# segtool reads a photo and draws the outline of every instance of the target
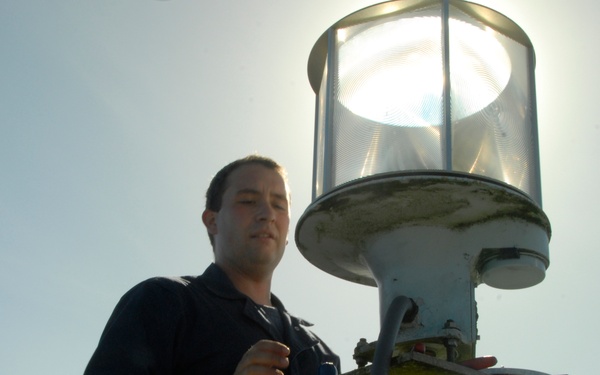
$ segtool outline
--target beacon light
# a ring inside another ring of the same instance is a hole
[[[409,352],[417,345],[423,345],[433,357],[449,363],[474,359],[477,334],[474,288],[481,283],[504,289],[526,288],[543,281],[549,262],[550,223],[542,210],[534,76],[535,56],[531,42],[522,29],[505,16],[483,6],[459,0],[395,0],[367,7],[336,22],[319,38],[309,57],[308,76],[316,97],[313,200],[300,219],[296,231],[296,242],[304,257],[324,271],[349,281],[379,287],[381,336],[389,328],[383,326],[398,298],[409,298],[419,310],[412,322],[403,321],[401,333],[393,332],[395,349],[384,349],[384,364],[388,354]]]

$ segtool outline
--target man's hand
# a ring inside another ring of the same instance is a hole
[[[237,367],[234,375],[283,375],[282,369],[289,367],[289,361],[288,356],[291,350],[283,344],[275,341],[267,340],[261,340],[254,345],[244,354]]]
[[[476,358],[460,362],[458,364],[477,370],[481,370],[486,369],[493,366],[497,364],[497,359],[493,356],[485,356]]]

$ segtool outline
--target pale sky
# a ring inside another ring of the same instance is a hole
[[[363,0],[296,1],[106,0],[2,0],[0,8],[0,374],[81,374],[118,299],[133,285],[155,275],[199,275],[213,259],[201,216],[205,190],[212,175],[227,162],[255,151],[273,157],[288,168],[293,195],[292,232],[298,219],[311,200],[314,111],[314,95],[305,72],[308,55],[317,38],[335,21],[374,2]],[[543,206],[552,224],[551,264],[544,282],[532,288],[510,292],[480,285],[476,290],[479,312],[477,355],[496,355],[499,365],[558,374],[585,375],[597,372],[595,357],[600,321],[597,317],[600,251],[597,239],[600,180],[595,162],[600,160],[600,124],[597,100],[600,96],[598,2],[593,0],[479,0],[516,21],[530,37],[535,47]],[[351,356],[358,339],[376,340],[379,331],[378,290],[339,279],[319,270],[303,258],[291,237],[284,260],[276,274],[273,289],[291,312],[315,323],[314,330],[341,356],[344,373],[356,367]]]

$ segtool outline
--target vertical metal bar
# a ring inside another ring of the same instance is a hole
[[[442,11],[442,35],[443,75],[443,120],[442,133],[443,137],[442,152],[445,170],[452,170],[452,138],[451,95],[450,64],[449,11],[449,0],[443,0]]]
[[[530,186],[529,190],[533,200],[542,208],[541,174],[541,167],[539,141],[539,137],[537,117],[537,104],[535,78],[535,53],[532,47],[528,47],[528,59],[527,64],[529,81],[528,81],[529,89],[528,87],[530,109],[529,109],[531,121],[532,145],[533,163],[529,167],[529,173],[535,173],[535,175],[529,177],[529,182],[534,184],[536,186]]]
[[[326,94],[321,92],[319,91],[315,97],[315,114],[314,125],[315,123],[314,132],[313,159],[313,172],[312,179],[313,183],[312,196],[312,201],[316,200],[316,199],[322,192],[322,185],[321,187],[321,191],[318,191],[318,184],[323,182],[319,180],[324,176],[319,176],[319,172],[322,171],[322,166],[318,165],[322,161],[319,154],[322,152],[322,148],[320,144],[320,139],[321,127],[325,125],[320,123],[320,111],[322,110],[320,107],[320,96]]]
[[[337,52],[337,30],[333,27],[328,30],[327,76],[326,89],[327,92],[325,114],[324,151],[323,164],[323,194],[329,191],[333,188],[335,170],[334,161],[334,124],[333,117],[335,109],[335,81],[337,78],[337,67],[338,63]]]

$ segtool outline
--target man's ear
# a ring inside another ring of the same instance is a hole
[[[217,229],[216,219],[218,214],[219,213],[214,211],[206,209],[202,214],[202,218],[203,222],[207,229],[208,233],[214,235],[218,233],[218,227]]]

